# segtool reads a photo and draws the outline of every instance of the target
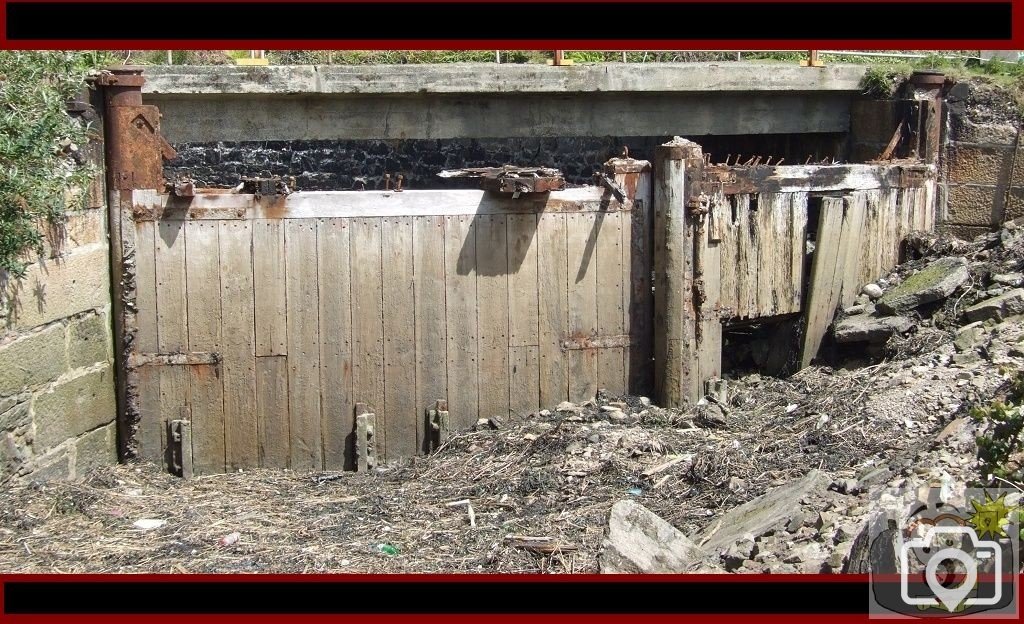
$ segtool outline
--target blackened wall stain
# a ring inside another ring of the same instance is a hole
[[[669,136],[644,137],[570,137],[417,140],[342,140],[192,143],[176,144],[177,158],[167,163],[164,174],[169,178],[190,177],[203,187],[228,187],[236,185],[242,176],[278,175],[295,177],[298,190],[344,190],[356,188],[356,177],[365,179],[367,189],[383,189],[385,174],[390,174],[392,181],[400,174],[404,177],[404,188],[420,189],[443,188],[474,188],[474,180],[437,178],[437,173],[445,169],[511,165],[556,167],[561,170],[570,184],[587,184],[607,159],[622,156],[625,145],[633,158],[652,160],[656,146],[670,140]],[[787,158],[793,165],[807,158],[842,157],[843,135],[825,134],[688,137],[699,142],[717,163],[729,153]]]

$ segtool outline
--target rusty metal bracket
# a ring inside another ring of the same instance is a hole
[[[513,198],[518,198],[521,194],[541,193],[565,189],[565,181],[561,171],[557,169],[534,167],[518,167],[507,165],[502,167],[492,168],[472,168],[440,171],[437,176],[443,178],[478,178],[480,182],[480,188],[486,191],[504,194],[511,194]]]
[[[629,198],[626,191],[611,177],[605,173],[595,171],[594,178],[598,186],[602,186],[611,192],[620,204],[624,204]]]
[[[191,419],[183,417],[190,416],[187,408],[182,408],[182,419],[167,422],[168,433],[167,437],[168,443],[169,467],[171,472],[183,478],[192,478],[194,474],[192,444]]]
[[[257,200],[263,197],[274,197],[278,195],[287,195],[293,192],[295,187],[295,179],[292,175],[284,178],[279,176],[263,177],[247,177],[243,176],[241,179],[241,193],[254,194]]]

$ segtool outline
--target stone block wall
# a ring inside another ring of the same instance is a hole
[[[116,462],[116,407],[111,322],[111,298],[106,208],[102,180],[97,179],[77,208],[70,211],[64,226],[47,228],[44,253],[34,259],[22,280],[0,274],[0,484],[15,479],[41,480],[82,477],[95,466]]]
[[[943,229],[964,238],[970,238],[988,231],[1006,220],[1024,216],[1024,151],[1019,151],[1021,114],[1011,96],[997,87],[976,80],[955,84],[946,94],[948,120],[942,157],[938,198],[938,207]]]

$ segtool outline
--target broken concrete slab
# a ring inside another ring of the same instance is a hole
[[[966,309],[964,313],[968,321],[1001,320],[1007,317],[1024,313],[1024,288],[1016,288],[1003,294],[978,303]]]
[[[948,257],[938,259],[917,273],[909,277],[899,285],[885,293],[876,303],[878,310],[886,314],[899,314],[907,312],[925,304],[943,299],[951,294],[969,278],[966,259],[962,257]]]
[[[817,470],[813,470],[802,478],[777,488],[730,511],[719,518],[698,540],[706,550],[713,552],[727,548],[748,534],[759,536],[772,527],[787,522],[799,507],[801,499],[813,492],[823,489],[822,473]]]
[[[844,318],[835,324],[833,331],[836,342],[843,343],[866,342],[879,342],[884,341],[894,334],[906,332],[913,326],[913,322],[908,318],[900,316],[881,317],[859,314]]]
[[[664,520],[638,503],[630,500],[623,500],[616,503],[611,510],[608,529],[600,556],[600,571],[604,574],[629,573],[658,574],[682,573],[700,569],[707,570],[707,553],[695,544],[680,531]]]

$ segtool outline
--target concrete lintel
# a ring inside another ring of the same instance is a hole
[[[671,63],[631,64],[611,63],[557,67],[535,64],[504,64],[470,63],[409,65],[305,66],[152,66],[145,69],[144,93],[166,96],[203,94],[222,95],[398,94],[640,92],[777,91],[858,91],[866,68],[858,65],[830,65],[819,68],[800,67],[795,64],[737,63]]]

